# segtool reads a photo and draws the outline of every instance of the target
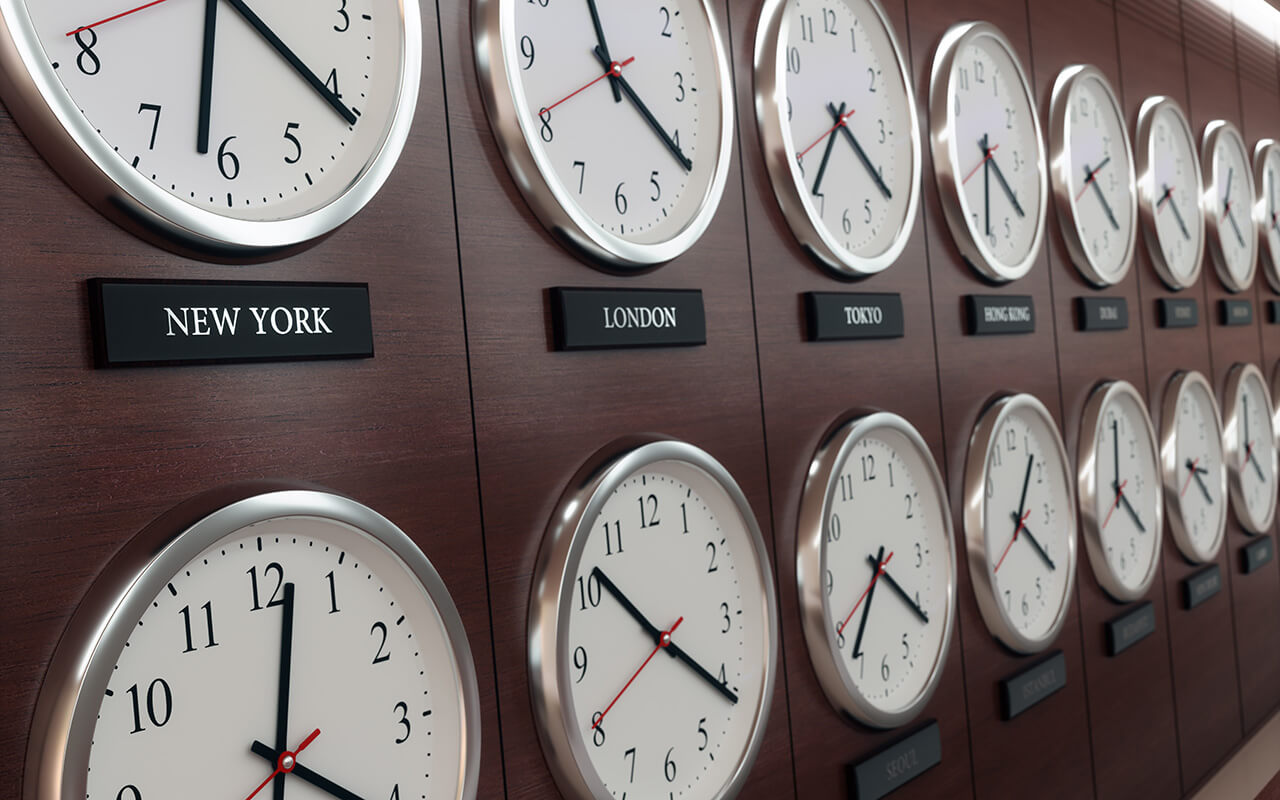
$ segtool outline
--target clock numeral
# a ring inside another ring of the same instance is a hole
[[[328,88],[337,99],[341,99],[343,96],[339,89],[338,78],[336,68],[333,68],[325,82],[325,87]]]
[[[598,579],[594,571],[585,579],[581,576],[577,579],[580,597],[580,610],[586,610],[589,606],[593,608],[598,606],[601,601],[602,595],[601,587]]]
[[[376,654],[371,663],[375,665],[389,660],[391,655],[389,650],[384,654],[388,632],[385,623],[380,621],[374,623],[370,631],[371,636],[380,631],[381,633],[381,640]]]
[[[161,111],[161,105],[142,103],[139,107],[138,113],[140,114],[146,111],[154,112],[155,116],[153,120],[153,124],[148,150],[154,150],[155,143]]]
[[[856,41],[856,30],[853,26],[849,28],[851,39],[851,52],[855,53],[857,52]]]
[[[1030,607],[1026,595],[1024,594],[1021,599],[1021,610],[1024,617],[1028,615],[1030,611]]]
[[[535,61],[536,51],[533,41],[528,35],[523,35],[520,41],[520,50],[523,57],[528,61],[521,69],[528,71],[532,67]]]
[[[144,800],[140,791],[135,785],[125,785],[118,793],[115,800]],[[129,797],[126,797],[126,792],[129,792]]]
[[[579,184],[579,194],[581,195],[583,191],[585,176],[585,162],[581,161],[573,161],[573,169],[580,169]]]
[[[402,725],[404,729],[404,735],[395,740],[395,744],[399,745],[404,743],[409,739],[411,732],[411,725],[407,717],[408,708],[407,703],[401,701],[394,706],[393,710],[400,713],[401,717],[397,722],[398,725]]]
[[[671,747],[668,751],[664,760],[664,774],[668,782],[674,782],[677,774],[677,768],[676,764],[671,757],[675,747]]]
[[[660,521],[657,516],[658,505],[658,501],[655,494],[651,494],[637,498],[640,506],[640,525],[642,529],[659,524]],[[649,513],[646,516],[646,507]]]
[[[581,645],[575,648],[573,659],[574,667],[580,671],[580,675],[576,678],[575,683],[580,683],[585,677],[587,671],[588,659],[587,651]]]
[[[298,138],[291,132],[300,128],[300,123],[288,122],[283,136],[284,139],[292,143],[296,151],[293,157],[286,156],[284,159],[285,163],[291,164],[295,164],[301,159],[303,152],[302,146]]]
[[[849,215],[849,209],[845,208],[843,212],[841,221],[843,230],[846,235],[851,234],[853,226]]]
[[[606,736],[602,725],[597,724],[603,715],[601,712],[595,712],[592,716],[592,737],[593,745],[597,747],[603,746],[606,740]]]
[[[801,14],[800,17],[800,24],[802,37],[802,41],[807,42],[814,42],[813,23],[813,17]]]
[[[550,143],[554,138],[554,132],[550,125],[551,119],[551,112],[548,108],[543,108],[539,111],[538,116],[541,122],[540,132],[540,136],[545,142]]]
[[[348,31],[350,27],[350,18],[346,10],[347,0],[340,0],[340,7],[337,11],[338,14],[342,19],[341,27],[334,25],[333,30],[340,33]]]
[[[959,77],[959,87],[961,91],[969,91],[969,71],[965,68],[962,67],[958,69]]]
[[[81,51],[76,58],[77,66],[84,75],[91,76],[96,75],[100,72],[101,64],[99,57],[93,52],[93,48],[98,42],[98,35],[93,28],[75,32],[74,38]],[[87,33],[91,38],[87,43],[83,37]]]
[[[393,790],[389,800],[400,800],[399,788],[398,784],[393,786]]]
[[[919,494],[914,492],[905,494],[906,510],[905,519],[914,519],[914,503]]]
[[[829,521],[827,538],[829,542],[839,541],[841,534],[841,522],[837,513],[832,513]]]
[[[800,56],[799,49],[793,46],[788,48],[787,53],[787,67],[786,72],[794,74],[799,74],[801,67]]]
[[[536,4],[544,8],[548,7],[550,0],[528,0],[528,4],[532,5]]]
[[[687,517],[687,511],[685,503],[681,503],[680,507],[682,514],[682,521],[683,527],[682,534],[688,534],[689,532]]]
[[[908,660],[910,653],[910,648],[908,640],[908,634],[904,633],[903,634],[901,643],[904,648],[904,654],[902,657],[903,660]]]
[[[228,180],[235,180],[238,176],[240,172],[240,163],[237,156],[232,152],[227,149],[228,144],[236,138],[236,136],[229,136],[220,144],[217,156],[217,161],[219,169],[224,178]]]
[[[622,193],[622,189],[626,182],[620,182],[615,189],[615,208],[620,215],[626,215],[629,206],[627,198]]]
[[[880,75],[882,71],[869,67],[867,69],[869,80],[869,91],[872,93],[877,93],[877,79]]]
[[[841,499],[842,503],[853,498],[853,475],[846,473],[840,475],[839,480]]]
[[[726,667],[724,663],[722,663],[719,669],[718,675],[717,677],[720,684],[727,687],[728,685],[726,670]]]
[[[834,578],[831,570],[826,570],[824,583],[825,585],[826,594],[830,596],[834,587]]]
[[[721,632],[724,633],[728,633],[732,626],[732,621],[729,612],[729,607],[728,603],[722,602],[720,605],[722,615],[725,624]]]
[[[182,653],[194,652],[197,648],[193,647],[193,638],[190,609],[189,605],[184,607],[179,611],[184,621],[186,646]],[[215,639],[214,632],[211,600],[202,606],[205,612],[205,616],[207,632],[207,644],[203,647],[207,649],[218,645]]]
[[[268,602],[265,607],[273,607],[283,604],[283,598],[278,597],[279,593],[284,581],[284,569],[278,562],[270,562],[263,572],[264,578],[269,573],[274,572],[277,578],[277,582]],[[257,571],[257,567],[251,567],[247,572],[251,579],[251,584],[253,599],[252,611],[260,610],[264,607],[260,602]]]
[[[154,727],[162,727],[170,720],[172,712],[172,693],[168,683],[161,678],[157,678],[151,682],[146,693],[146,708],[147,718]],[[146,730],[142,723],[138,683],[126,690],[131,695],[134,724],[134,728],[130,733],[138,733]],[[161,696],[163,703],[159,706],[161,713],[157,715],[157,686],[161,691]]]
[[[881,676],[883,681],[888,681],[890,677],[890,669],[887,663],[887,652],[882,658],[882,663],[880,669]]]
[[[671,38],[672,34],[670,30],[671,15],[670,12],[666,6],[661,6],[659,12],[663,18],[663,25],[661,33],[661,36],[667,38]]]
[[[716,564],[716,548],[714,542],[707,542],[706,549],[710,551],[709,565],[707,569],[707,573],[718,572],[718,567]]]
[[[328,581],[331,599],[331,608],[329,612],[331,614],[340,612],[336,599],[336,591],[335,576],[333,571],[331,571],[325,576]]]
[[[681,72],[677,71],[672,74],[676,81],[676,86],[677,92],[675,100],[679,103],[685,102],[686,94],[686,90],[683,83],[683,76]]]
[[[838,35],[837,28],[837,17],[835,12],[828,8],[823,8],[822,13],[824,24],[824,33],[834,36]]]
[[[623,553],[622,533],[619,520],[612,523],[612,532],[610,527],[611,523],[605,522],[604,526],[605,532],[606,552],[606,556],[610,556],[614,554],[613,540],[615,536],[617,540],[617,544],[616,553]]]
[[[873,455],[861,456],[862,476],[864,482],[876,479],[875,470],[875,461]]]

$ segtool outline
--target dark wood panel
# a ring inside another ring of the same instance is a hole
[[[0,111],[0,168],[7,188],[0,196],[0,270],[6,286],[0,294],[0,409],[0,625],[6,643],[0,658],[0,690],[7,708],[0,725],[0,797],[19,797],[32,708],[52,652],[75,606],[105,561],[133,535],[169,508],[210,488],[245,479],[277,478],[311,481],[349,495],[388,516],[418,543],[438,568],[458,603],[479,671],[486,755],[499,752],[486,585],[473,445],[444,119],[434,112],[443,102],[434,8],[424,5],[424,69],[417,122],[395,174],[361,216],[309,251],[267,266],[218,266],[181,259],[140,241],[106,221],[63,184],[35,152],[4,111]],[[377,357],[363,361],[94,371],[84,281],[93,276],[180,279],[260,279],[369,282]],[[501,770],[487,768],[479,792],[487,798],[503,795]]]
[[[963,469],[968,439],[982,409],[1000,390],[1029,392],[1041,399],[1060,423],[1062,418],[1056,370],[1043,368],[1056,361],[1048,258],[1043,252],[1029,275],[1011,285],[996,288],[984,282],[962,261],[943,219],[930,159],[927,155],[924,188],[925,226],[933,299],[945,437],[945,453],[954,518],[961,520]],[[1064,650],[1068,680],[1065,688],[1030,711],[1008,722],[1001,720],[996,682],[1030,664],[1032,659],[1012,655],[989,634],[978,610],[965,560],[959,569],[959,617],[976,795],[983,797],[1013,797],[1033,785],[1047,797],[1081,797],[1094,792],[1090,753],[1079,609],[1075,593],[1070,597],[1066,623],[1053,647]],[[1015,45],[1025,66],[1030,65],[1026,6],[993,0],[909,0],[910,38],[918,97],[927,104],[930,68],[937,41],[953,22],[980,18],[998,25]],[[972,293],[1029,294],[1034,298],[1038,321],[1035,334],[986,338],[965,336],[961,296]]]

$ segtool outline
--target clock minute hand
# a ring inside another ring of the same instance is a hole
[[[889,189],[863,149],[855,136],[845,123],[842,114],[842,110],[837,110],[833,103],[827,103],[827,109],[837,123],[840,131],[853,148],[858,158],[886,199],[891,199],[892,195]]]
[[[364,800],[362,797],[339,785],[327,778],[295,761],[292,769],[287,771],[291,774],[340,800]],[[259,741],[255,740],[250,747],[251,752],[272,763],[277,763],[281,751],[274,750]]]
[[[209,144],[215,37],[217,6],[218,0],[206,0],[205,7],[200,95],[198,115],[197,152],[206,155],[209,151]]]
[[[293,583],[285,583],[283,588],[284,594],[283,600],[277,710],[276,743],[278,752],[284,752],[287,748],[287,744],[291,671],[293,623],[294,619],[294,593],[295,587]],[[284,800],[285,773],[275,774],[273,792],[274,800]]]
[[[834,145],[834,127],[823,135],[827,142],[812,189],[812,195],[821,196],[819,191]],[[836,127],[841,126],[846,118],[845,111],[847,103],[842,102],[838,110]],[[803,158],[803,151],[798,158]],[[810,147],[816,146],[817,142]]]
[[[911,609],[920,620],[927,624],[929,620],[927,615],[923,610],[906,592],[886,570],[882,576],[891,588]],[[868,554],[867,562],[877,569],[879,565],[874,556]]]
[[[1200,475],[1203,471],[1206,475],[1208,470],[1201,468],[1192,471],[1192,475],[1201,491],[1204,495],[1208,503],[1212,505],[1213,501],[1212,495]]]
[[[1021,531],[1024,533],[1036,552],[1051,570],[1056,570],[1056,566],[1028,527],[1024,524]]]
[[[605,37],[600,19],[596,0],[586,0],[599,46],[607,60],[613,62]],[[610,74],[610,83],[615,103],[621,102],[621,91],[616,76]]]
[[[990,165],[994,172],[998,181],[1006,194],[1015,211],[1019,217],[1026,217],[1025,212],[1019,203],[1015,194],[1007,182],[998,164],[993,156],[990,161]]]
[[[1191,240],[1189,231],[1186,226],[1182,216],[1172,198],[1172,187],[1164,186],[1165,191],[1160,203],[1167,201],[1170,208],[1174,214],[1176,220],[1186,240]]]
[[[646,122],[664,144],[681,166],[688,172],[692,170],[692,162],[683,152],[653,115],[631,86],[625,77],[620,75],[616,79],[624,93]],[[600,63],[607,70],[612,70],[612,62],[603,53],[598,45],[593,51]],[[234,3],[242,0],[229,0]]]
[[[1121,491],[1118,496],[1121,503],[1131,517],[1141,533],[1145,533],[1146,529],[1139,517],[1136,511],[1129,502],[1126,496]]]
[[[681,661],[731,703],[736,704],[739,698],[736,694],[712,675],[675,643],[671,642],[666,648],[668,655]]]

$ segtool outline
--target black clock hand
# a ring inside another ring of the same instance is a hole
[[[834,146],[835,137],[829,132],[827,136],[827,143],[814,183],[812,191],[813,195],[820,196],[819,189],[825,174],[825,171]],[[844,114],[847,103],[842,103],[838,111],[839,118],[836,123],[842,123],[844,118]]]
[[[1125,507],[1126,510],[1134,521],[1140,532],[1145,533],[1146,529],[1136,512],[1127,499],[1123,492],[1119,492],[1119,497],[1121,505]]]
[[[1186,240],[1190,240],[1191,238],[1182,216],[1172,198],[1172,188],[1164,184],[1164,194],[1160,202],[1162,203],[1167,201]]]
[[[992,156],[992,152],[988,147],[988,135],[984,134],[979,144],[984,156],[983,161],[984,185],[984,208],[985,230],[986,236],[990,238],[992,234],[990,220],[990,194],[989,190],[990,180],[990,163]]]
[[[1230,221],[1235,233],[1237,239],[1241,247],[1245,246],[1244,239],[1231,211],[1230,190],[1234,173],[1234,168],[1232,167],[1229,172],[1223,200],[1224,204],[1224,210],[1223,217]]]
[[[703,679],[730,702],[736,704],[739,696],[718,680],[699,664],[681,648],[672,641],[665,649],[673,657],[683,662],[696,674]]]
[[[1024,484],[1021,491],[1019,506],[1014,516],[1015,524],[1015,530],[1020,526],[1023,520],[1023,512],[1025,509],[1026,496],[1028,491],[1031,474],[1034,463],[1034,455],[1029,453],[1027,466],[1024,479]]]
[[[1026,535],[1033,548],[1051,570],[1056,570],[1056,566],[1047,553],[1027,526],[1024,524],[1021,529],[1022,533]]]
[[[1204,468],[1197,468],[1192,471],[1192,475],[1209,504],[1213,504],[1213,498],[1207,486],[1200,477],[1200,474],[1207,474],[1208,470]]]
[[[290,773],[323,791],[341,800],[364,800],[359,796],[308,768],[296,762]],[[282,750],[274,750],[256,740],[252,743],[250,751],[271,763],[276,763]],[[275,780],[279,780],[285,777],[283,773]]]
[[[613,61],[608,47],[600,20],[596,0],[586,0],[599,46],[607,60]],[[610,73],[609,80],[614,98],[616,103],[621,102],[621,91],[616,77]]]
[[[990,161],[991,170],[993,169],[997,179],[1007,196],[1015,211],[1019,217],[1025,217],[1025,213],[1018,201],[1015,194],[1007,182],[993,155]]]
[[[687,171],[692,171],[692,162],[681,150],[639,97],[624,76],[618,76],[617,80],[623,92],[655,133],[661,140],[677,161]],[[612,69],[612,63],[603,53],[600,47],[596,47],[593,52],[607,72]],[[231,2],[240,2],[240,0],[231,0]]]
[[[911,609],[922,621],[927,624],[929,620],[927,615],[920,607],[893,578],[886,570],[882,576],[893,590]],[[868,554],[867,560],[874,568],[879,569],[879,563],[874,556]]]
[[[217,0],[206,0],[205,7],[201,80],[198,117],[197,152],[206,155],[209,151],[209,136],[214,57]]]
[[[1240,229],[1234,217],[1228,208],[1224,215],[1230,222],[1236,237],[1241,247],[1244,247],[1246,243],[1243,237]]]
[[[349,125],[356,125],[357,117],[327,86],[324,81],[317,77],[284,43],[271,28],[248,7],[243,0],[226,0],[280,55]]]
[[[294,583],[285,583],[283,587],[284,592],[282,614],[281,652],[280,657],[277,705],[277,721],[276,732],[277,752],[286,752],[288,745],[287,741],[291,672],[291,660],[294,608]],[[277,800],[283,800],[284,794],[285,773],[279,773],[273,780],[273,797]]]
[[[1113,437],[1114,481],[1112,485],[1116,492],[1120,494],[1120,480],[1118,444],[1118,421],[1114,419],[1112,423]]]
[[[1248,460],[1253,466],[1258,475],[1259,479],[1265,482],[1266,478],[1264,473],[1260,466],[1258,461],[1254,457],[1252,453],[1252,447],[1250,446],[1248,450]]]
[[[853,148],[860,161],[882,193],[887,199],[891,199],[892,194],[880,175],[878,170],[874,167],[855,136],[846,124],[840,124],[839,129]],[[833,104],[827,103],[827,109],[837,123],[843,123],[843,104],[838,111]]]
[[[875,576],[867,590],[863,610],[855,640],[852,652],[852,658],[860,658],[862,654],[860,646],[865,629],[871,604],[873,599],[875,584],[879,581],[875,578],[883,575],[884,559],[884,547],[881,545],[876,558],[876,563],[873,569]]]
[[[1085,164],[1086,171],[1090,176],[1088,181],[1092,186],[1099,200],[1108,219],[1115,230],[1120,230],[1120,227],[1112,209],[1101,189],[1096,179],[1096,173],[1110,160],[1110,156],[1091,172]]]

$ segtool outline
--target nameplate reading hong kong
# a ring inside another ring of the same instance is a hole
[[[971,335],[994,335],[1031,333],[1035,331],[1035,313],[1033,297],[1024,295],[966,295],[964,299],[967,315],[967,332]]]
[[[96,364],[100,367],[151,366],[244,362],[366,358],[374,355],[368,284],[136,280],[96,278],[88,281]]]
[[[876,800],[886,796],[941,762],[941,743],[939,727],[935,721],[930,721],[927,725],[887,746],[862,760],[847,766],[849,797],[858,800]]]
[[[694,346],[706,344],[705,312],[701,290],[603,289],[555,287],[549,290],[555,349],[560,351]]]
[[[806,315],[807,338],[811,341],[822,341],[899,338],[904,337],[904,315],[901,295],[894,293],[854,293],[808,292],[803,295]]]
[[[1003,718],[1007,720],[1011,720],[1063,688],[1066,684],[1065,659],[1061,651],[1057,651],[1033,666],[1015,675],[1005,679],[999,683]]]

